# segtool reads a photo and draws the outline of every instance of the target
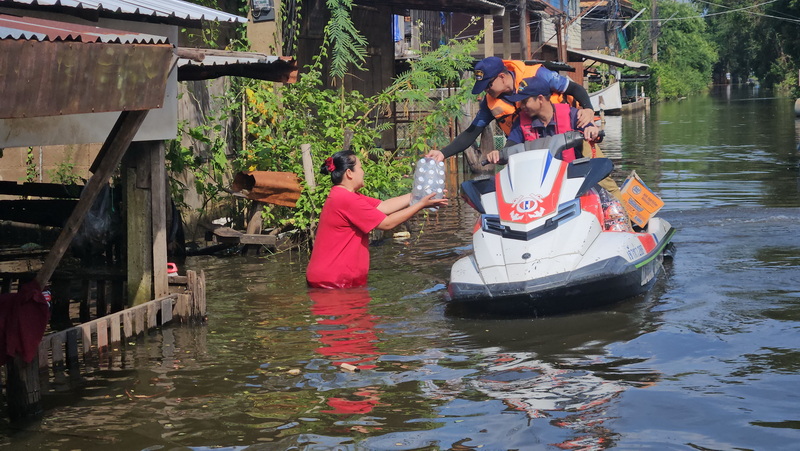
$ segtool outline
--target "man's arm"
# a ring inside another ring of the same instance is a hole
[[[449,144],[440,150],[431,150],[424,157],[432,158],[439,162],[452,155],[462,152],[475,143],[476,140],[481,133],[494,119],[494,117],[489,109],[485,98],[481,101],[478,113],[472,122],[470,126],[461,133]]]
[[[580,104],[581,108],[578,114],[578,127],[583,127],[590,123],[594,118],[594,112],[588,92],[580,85],[570,80],[570,81],[564,93],[571,96]]]
[[[580,85],[570,80],[569,84],[564,92],[566,94],[571,96],[579,103],[581,108],[592,108],[590,97],[587,91]]]
[[[476,126],[475,124],[471,124],[468,128],[461,133],[448,145],[441,149],[441,151],[445,158],[449,157],[465,150],[470,146],[474,144],[477,139],[485,128],[485,126]]]

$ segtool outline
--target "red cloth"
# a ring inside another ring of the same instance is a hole
[[[343,288],[366,286],[369,267],[369,233],[385,219],[386,215],[376,208],[382,201],[360,194],[351,192],[338,185],[332,188],[322,210],[313,249],[307,270],[306,277],[309,286],[319,288]]]
[[[25,362],[29,363],[38,356],[38,348],[43,336],[50,317],[50,309],[37,282],[33,281],[21,286],[18,293],[0,294],[0,365],[4,364],[15,356],[20,356]]]

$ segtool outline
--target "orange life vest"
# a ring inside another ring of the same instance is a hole
[[[512,126],[518,115],[518,111],[517,104],[512,102],[486,94],[487,105],[498,124],[506,136],[511,132]],[[518,90],[520,84],[523,79],[535,76],[542,64],[528,65],[523,61],[515,60],[503,60],[504,65],[508,71],[514,74],[514,93]],[[551,100],[554,104],[563,102],[564,96],[558,92],[551,95]]]
[[[553,103],[554,111],[554,119],[556,127],[556,134],[560,134],[572,130],[570,114],[570,105],[563,103]],[[531,141],[540,138],[539,132],[531,127],[532,119],[529,115],[523,112],[520,116],[520,125],[525,141]],[[562,153],[562,160],[566,162],[570,162],[576,159],[575,148],[570,149],[565,149]]]

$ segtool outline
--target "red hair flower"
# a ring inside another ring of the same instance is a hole
[[[335,165],[334,161],[332,157],[328,157],[325,161],[326,167],[330,173],[334,172],[336,168]]]

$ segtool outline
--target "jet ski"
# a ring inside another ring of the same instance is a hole
[[[595,308],[638,295],[650,290],[663,268],[663,257],[672,255],[671,239],[676,231],[667,221],[656,216],[650,218],[643,228],[632,226],[620,202],[597,184],[613,171],[613,163],[607,158],[580,158],[566,163],[562,158],[563,151],[582,145],[583,135],[575,131],[514,145],[503,150],[507,164],[491,178],[465,181],[461,186],[462,196],[480,215],[473,229],[473,252],[453,264],[445,300],[450,313],[482,313],[534,317]]]

